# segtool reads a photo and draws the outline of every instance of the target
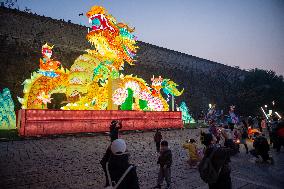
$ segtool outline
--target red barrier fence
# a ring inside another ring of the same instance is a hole
[[[17,114],[17,126],[20,136],[36,136],[58,134],[76,133],[93,132],[102,132],[109,131],[109,126],[112,120],[122,120],[122,130],[143,130],[159,128],[182,128],[183,126],[181,112],[161,112],[127,111],[109,110],[101,111],[79,110],[19,110]]]

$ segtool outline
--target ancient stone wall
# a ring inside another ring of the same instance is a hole
[[[62,20],[56,20],[46,17],[1,7],[0,10],[0,68],[0,88],[8,87],[11,91],[16,104],[16,108],[19,109],[20,105],[17,101],[16,96],[22,97],[23,86],[21,85],[25,79],[30,78],[30,74],[39,68],[39,59],[41,56],[41,46],[47,42],[55,45],[53,53],[53,59],[59,60],[65,68],[69,68],[80,54],[83,54],[85,49],[92,48],[85,38],[87,31],[87,27],[82,26],[66,22]],[[126,65],[124,73],[136,75],[143,78],[149,83],[152,76],[153,75],[171,79],[179,84],[181,88],[185,88],[185,93],[180,97],[176,98],[178,104],[184,100],[189,106],[192,111],[197,114],[201,109],[205,110],[209,103],[217,103],[220,108],[227,108],[231,103],[238,104],[234,100],[239,81],[246,75],[245,71],[193,56],[178,52],[139,41],[138,43],[139,49],[137,54],[135,66]],[[139,30],[135,34],[139,36]]]

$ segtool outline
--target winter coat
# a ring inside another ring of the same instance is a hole
[[[207,149],[206,147],[204,158],[209,156],[213,150],[214,148],[218,148],[217,149],[214,154],[212,158],[213,167],[217,170],[221,169],[219,176],[220,177],[226,177],[226,178],[230,176],[231,169],[229,164],[230,160],[230,158],[231,150],[227,148],[223,147],[216,146],[214,145],[210,145]]]
[[[106,151],[101,161],[100,162],[100,163],[105,170],[106,162],[108,162],[110,157],[112,153],[111,150],[111,146],[109,146]]]
[[[113,141],[117,139],[118,139],[119,131],[119,129],[123,128],[120,126],[119,127],[115,125],[111,125],[110,128],[110,135],[111,141]]]
[[[154,137],[154,141],[157,143],[161,142],[162,138],[161,131],[160,133],[159,131],[155,133]]]
[[[278,137],[284,138],[284,127],[283,126],[278,128],[277,127],[277,132],[276,132]]]
[[[257,136],[253,143],[253,147],[254,147],[257,153],[257,154],[261,154],[266,153],[268,152],[270,148],[268,142],[266,138],[262,136],[258,136],[258,138]]]
[[[131,164],[129,164],[128,159],[128,154],[118,155],[114,155],[112,153],[109,159],[109,171],[111,179],[111,180],[116,182],[117,183],[118,181]],[[118,187],[117,189],[139,189],[139,184],[137,175],[136,170],[136,168],[135,165],[125,177]]]
[[[241,138],[244,139],[248,138],[248,128],[247,127],[243,125],[241,128]]]
[[[161,167],[164,167],[166,165],[168,167],[170,167],[172,163],[172,155],[171,150],[167,148],[168,149],[161,150],[160,155],[158,159],[158,162],[156,163],[160,164]]]
[[[198,160],[197,148],[195,144],[190,143],[186,143],[183,145],[183,149],[184,148],[188,150],[188,154],[190,158],[190,159],[194,160]]]

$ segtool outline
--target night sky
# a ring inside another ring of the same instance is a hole
[[[135,34],[139,40],[159,46],[232,66],[238,66],[242,69],[260,68],[274,71],[279,75],[284,75],[284,0],[172,0],[106,0],[102,1],[94,0],[18,0],[17,5],[22,10],[27,7],[38,14],[47,16],[58,19],[70,20],[74,23],[88,25],[88,20],[85,15],[92,5],[102,5],[120,22],[125,22],[131,26],[136,28]],[[85,13],[84,16],[79,16],[79,13]]]

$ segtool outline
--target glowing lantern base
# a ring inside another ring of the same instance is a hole
[[[121,120],[123,127],[121,130],[147,130],[159,128],[182,128],[183,126],[181,112],[161,112],[127,111],[105,110],[106,111],[80,110],[69,111],[59,110],[19,110],[17,114],[17,127],[19,130],[19,135],[24,137],[35,136],[39,136],[61,134],[75,133],[104,132],[109,131],[109,126],[112,120]]]

